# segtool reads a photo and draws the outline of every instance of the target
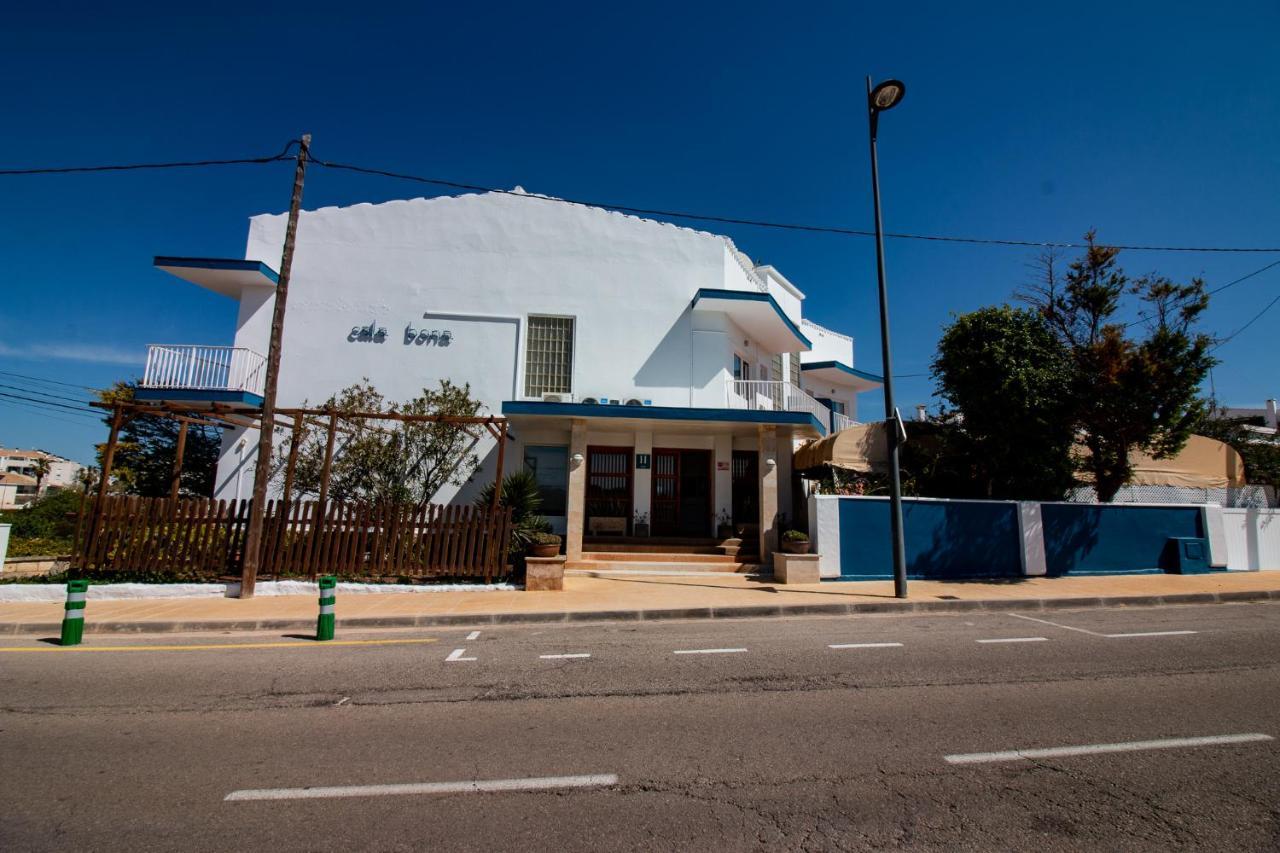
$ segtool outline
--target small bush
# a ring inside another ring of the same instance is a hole
[[[542,531],[536,531],[531,536],[530,540],[532,544],[549,545],[559,545],[561,541],[561,537],[553,533]]]
[[[802,531],[794,529],[790,529],[783,532],[782,539],[785,542],[806,542],[810,540],[808,534]]]
[[[42,556],[54,557],[67,556],[72,553],[73,544],[71,539],[62,537],[52,538],[47,537],[21,538],[11,536],[7,551],[7,558]]]
[[[76,519],[81,503],[81,494],[73,490],[48,491],[43,497],[24,508],[0,514],[0,521],[12,524],[11,537],[26,539],[53,538],[71,538],[74,534]]]

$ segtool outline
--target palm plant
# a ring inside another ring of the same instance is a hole
[[[503,480],[498,502],[499,507],[512,510],[512,529],[510,549],[512,553],[524,552],[534,539],[536,534],[550,531],[550,524],[540,515],[541,503],[540,490],[536,479],[532,473],[527,471],[519,471],[506,476]],[[492,505],[495,485],[489,482],[479,493],[473,502],[477,508],[486,509]]]

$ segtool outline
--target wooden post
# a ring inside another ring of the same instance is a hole
[[[185,446],[189,424],[186,420],[182,420],[177,440],[171,476],[170,493],[170,498],[176,501],[180,492],[180,480],[182,471]]]
[[[301,417],[295,416],[285,475],[282,498],[284,504],[286,508],[291,498],[297,459],[300,448],[301,439],[304,423]]]
[[[499,496],[503,489],[503,478],[505,458],[505,448],[507,440],[507,421],[501,421],[498,437],[497,469],[495,475],[495,487],[490,509],[492,515],[496,517],[500,503]]]
[[[90,532],[90,543],[96,543],[101,533],[102,516],[120,430],[123,422],[123,410],[118,402],[113,407],[112,422],[106,449],[103,456],[103,462],[98,491],[93,510],[93,521]]]
[[[330,410],[325,453],[322,470],[318,503],[322,512],[327,499],[336,434],[337,420],[337,413]]]
[[[242,568],[241,598],[250,598],[254,594],[261,547],[267,487],[269,480],[284,318],[302,196],[306,165],[309,157],[310,134],[304,134],[301,138],[287,223],[278,282],[275,289],[273,313],[268,350],[252,500]]]

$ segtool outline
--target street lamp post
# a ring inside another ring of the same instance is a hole
[[[873,88],[869,75],[866,79],[871,169],[874,206],[879,305],[884,386],[885,421],[890,473],[890,520],[895,596],[899,598],[907,598],[907,586],[899,458],[901,421],[894,403],[892,368],[879,182],[878,173],[877,134],[879,114],[898,105],[905,93],[905,84],[896,80],[886,80]]]

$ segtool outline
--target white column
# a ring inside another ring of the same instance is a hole
[[[778,508],[780,514],[785,515],[789,523],[795,525],[798,521],[796,508],[793,503],[792,488],[792,468],[794,439],[790,431],[779,432],[776,442]]]
[[[633,512],[635,516],[643,515],[652,524],[651,511],[652,452],[653,436],[652,432],[646,431],[637,431],[635,435],[633,452],[635,456],[643,454],[649,456],[649,466],[643,469],[636,467],[633,471]],[[631,464],[635,464],[634,456]]]
[[[758,435],[758,464],[760,489],[759,498],[760,521],[759,528],[759,556],[762,565],[772,564],[772,552],[778,548],[778,527],[777,448],[776,427],[760,425]]]
[[[1047,574],[1047,564],[1043,526],[1040,504],[1033,502],[1018,502],[1018,522],[1022,547],[1023,575],[1028,576],[1043,576]]]
[[[732,471],[733,435],[727,434],[714,436],[713,457],[714,474],[713,479],[713,506],[717,525],[720,518],[726,516],[731,519],[733,502],[732,487]]]
[[[568,500],[566,526],[566,556],[569,561],[582,559],[583,545],[585,498],[585,488],[587,471],[586,452],[586,419],[573,419],[571,426],[571,438],[569,452]]]
[[[1218,568],[1226,567],[1228,563],[1228,545],[1223,512],[1221,506],[1216,504],[1206,504],[1201,506],[1202,518],[1208,545],[1208,563],[1211,567]]]

